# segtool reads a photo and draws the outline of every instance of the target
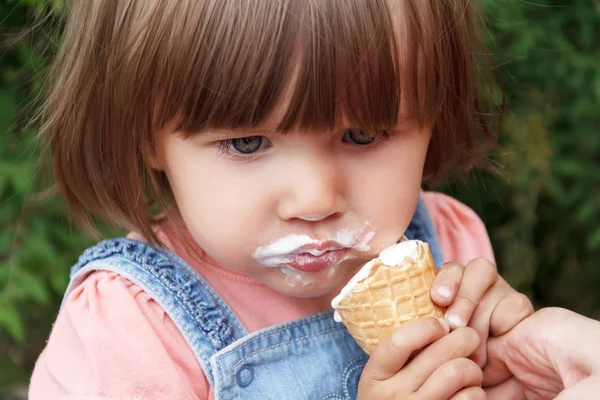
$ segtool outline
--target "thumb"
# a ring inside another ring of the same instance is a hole
[[[395,375],[408,361],[413,352],[421,349],[444,336],[448,333],[450,327],[442,320],[429,317],[408,322],[397,328],[393,331],[392,335],[376,346],[362,373],[362,379],[376,381],[380,381],[388,379]]]
[[[506,354],[505,344],[504,346],[505,340],[503,336],[495,338],[491,338],[488,340],[487,349],[488,361],[486,366],[483,371],[483,387],[498,385],[508,380],[512,375],[506,364],[505,356]]]
[[[525,400],[526,398],[524,389],[520,382],[515,378],[513,377],[495,386],[484,388],[487,396],[487,400],[503,400],[507,399],[516,400]]]

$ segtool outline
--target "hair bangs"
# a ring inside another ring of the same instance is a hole
[[[419,43],[409,47],[399,45],[398,35],[409,36],[420,42],[424,35],[420,33],[408,33],[399,20],[408,21],[415,18],[405,14],[413,9],[409,6],[391,6],[388,0],[301,1],[266,1],[253,3],[239,0],[222,2],[218,15],[213,15],[217,2],[206,1],[191,5],[186,22],[170,28],[175,31],[171,45],[161,47],[163,60],[171,59],[171,63],[153,63],[159,67],[147,81],[162,82],[157,91],[161,100],[154,121],[160,127],[175,120],[177,130],[189,136],[207,129],[235,129],[254,128],[267,125],[275,130],[285,132],[293,128],[308,130],[331,130],[346,124],[372,129],[394,128],[402,117],[416,118],[421,125],[433,122],[433,111],[441,107],[420,100],[418,83],[422,77],[418,66],[423,63]]]

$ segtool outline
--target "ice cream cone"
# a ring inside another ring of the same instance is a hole
[[[430,295],[431,287],[436,274],[436,269],[428,244],[420,241],[408,241],[393,246],[381,253],[379,257],[367,264],[332,303],[336,311],[336,318],[340,317],[350,333],[364,351],[370,354],[379,343],[391,334],[393,330],[404,323],[418,318],[430,316],[443,318],[445,310],[432,302]],[[404,246],[404,251],[396,251],[398,246]]]

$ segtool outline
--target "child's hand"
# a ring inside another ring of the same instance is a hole
[[[481,368],[468,358],[479,345],[479,337],[473,329],[467,328],[458,329],[448,334],[449,328],[445,322],[441,322],[433,318],[424,318],[403,324],[393,332],[392,336],[379,344],[375,349],[365,367],[360,379],[357,400],[382,399],[440,400],[477,399],[485,399],[485,393],[481,387],[482,373]],[[412,353],[421,350],[419,354],[409,361]]]
[[[433,284],[431,296],[434,302],[441,306],[447,306],[446,319],[453,329],[460,327],[469,326],[476,330],[480,339],[480,345],[471,358],[482,368],[487,363],[486,344],[489,335],[496,336],[506,333],[522,320],[533,313],[533,306],[526,296],[516,291],[503,279],[497,273],[496,266],[485,259],[479,258],[471,261],[465,266],[457,263],[448,263],[442,266]]]

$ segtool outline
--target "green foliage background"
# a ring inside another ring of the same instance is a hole
[[[445,184],[440,188],[473,207],[484,220],[492,238],[501,272],[513,286],[528,294],[537,306],[554,305],[563,306],[598,319],[600,313],[600,121],[600,0],[539,0],[535,3],[515,0],[485,0],[491,47],[504,80],[509,106],[502,133],[501,148],[494,157],[500,172],[472,174],[466,184]],[[0,0],[0,203],[0,398],[23,398],[29,375],[48,335],[66,285],[69,267],[84,248],[94,241],[70,225],[61,200],[44,189],[48,187],[48,171],[38,165],[39,147],[35,140],[35,129],[25,125],[31,115],[47,61],[38,45],[56,40],[50,33],[54,19],[39,19],[52,11],[60,15],[62,0]],[[18,40],[8,40],[35,23],[38,27]]]

